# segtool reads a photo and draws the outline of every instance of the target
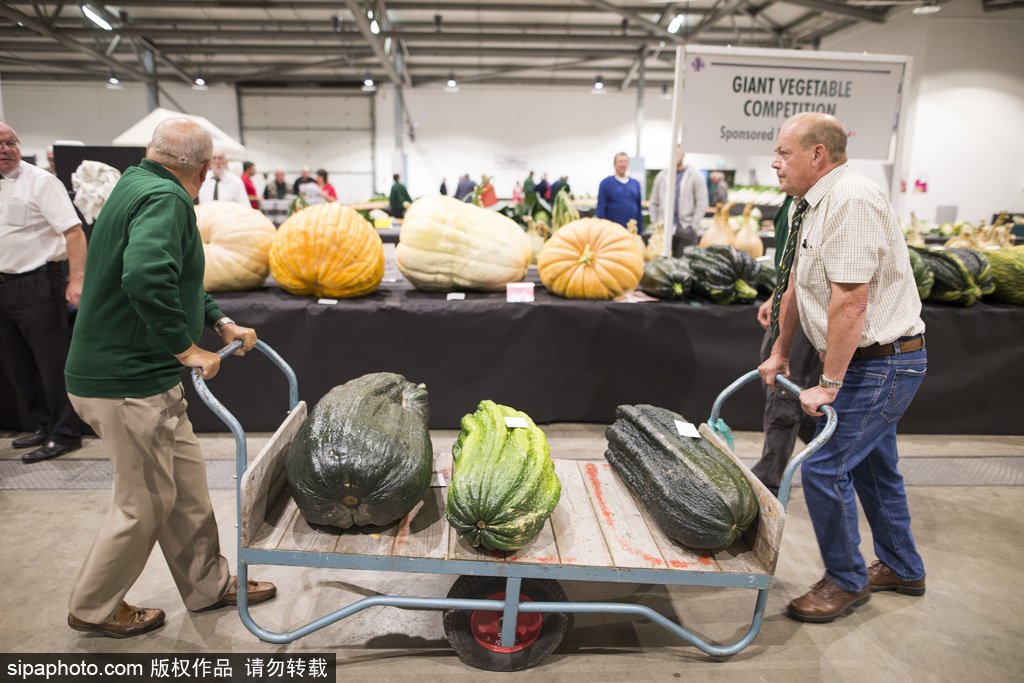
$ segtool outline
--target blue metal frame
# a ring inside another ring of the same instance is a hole
[[[612,613],[644,617],[684,639],[709,655],[726,656],[739,652],[753,641],[761,627],[773,576],[767,573],[731,574],[623,568],[571,567],[488,561],[446,560],[253,549],[242,548],[241,538],[241,481],[248,464],[244,433],[239,423],[210,392],[198,368],[191,373],[198,395],[230,429],[236,441],[236,508],[238,523],[238,584],[246,584],[248,564],[255,564],[506,577],[505,600],[480,600],[394,596],[376,596],[360,600],[289,632],[273,632],[260,627],[249,614],[246,590],[238,591],[238,612],[245,627],[263,641],[279,644],[291,642],[369,607],[388,606],[410,609],[453,609],[502,611],[504,624],[515,624],[519,613]],[[521,580],[530,578],[754,588],[758,590],[751,626],[742,638],[727,646],[712,645],[650,608],[632,604],[588,602],[520,602]],[[830,406],[821,406],[828,420],[821,433],[791,460],[784,473],[778,498],[784,509],[788,502],[793,477],[800,464],[830,438],[836,426],[836,415]],[[281,357],[262,341],[254,347],[269,357],[287,376],[289,383],[289,413],[298,403],[297,381],[293,371]],[[716,424],[724,400],[745,384],[759,376],[756,369],[742,376],[720,393],[707,423]],[[501,646],[507,648],[514,646],[515,628],[502,629]],[[239,349],[242,342],[234,342],[218,352],[222,360]],[[776,380],[796,394],[802,390],[780,374]]]

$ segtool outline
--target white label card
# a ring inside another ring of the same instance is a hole
[[[447,300],[451,301],[452,300],[465,300],[465,292],[451,292],[447,294]]]
[[[512,416],[506,416],[504,419],[507,428],[528,428],[529,425],[524,417]]]
[[[697,438],[702,438],[697,428],[694,424],[678,420],[674,420],[678,435],[683,436]]]
[[[325,298],[320,298],[316,303],[323,305],[336,305],[339,301],[335,299]]]

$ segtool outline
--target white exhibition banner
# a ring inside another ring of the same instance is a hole
[[[680,49],[678,55],[685,59],[682,95],[676,98],[676,105],[681,107],[682,146],[685,152],[770,157],[781,126],[789,117],[802,112],[823,112],[836,116],[849,131],[848,153],[851,158],[885,160],[889,159],[892,134],[896,128],[906,61],[904,56],[689,45]]]

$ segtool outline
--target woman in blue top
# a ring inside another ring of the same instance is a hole
[[[630,219],[636,219],[638,232],[643,231],[643,221],[641,204],[642,198],[642,190],[638,181],[627,176],[629,164],[629,155],[622,151],[614,157],[615,175],[605,178],[599,185],[598,199],[595,217],[611,220],[625,227]]]

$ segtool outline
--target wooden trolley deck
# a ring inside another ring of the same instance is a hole
[[[744,587],[761,588],[771,587],[786,511],[776,498],[739,462],[714,431],[702,424],[701,431],[739,464],[758,494],[760,513],[758,521],[739,541],[717,553],[690,550],[669,539],[637,503],[629,489],[606,461],[553,460],[562,488],[561,498],[540,535],[519,551],[508,553],[473,548],[452,529],[444,515],[452,463],[450,454],[436,454],[434,478],[422,501],[401,521],[386,527],[338,529],[308,525],[289,493],[284,468],[289,443],[306,415],[305,403],[298,404],[243,477],[241,545],[247,561],[260,564],[260,555],[296,554],[296,564],[462,574],[475,572],[471,563],[487,564],[478,568],[481,573],[562,578],[594,578],[649,583],[692,583],[736,586],[737,575],[747,576]]]

